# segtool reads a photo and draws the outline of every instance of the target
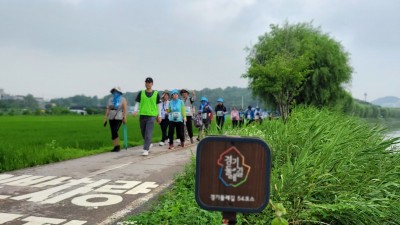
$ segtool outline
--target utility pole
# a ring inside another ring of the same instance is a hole
[[[364,93],[364,101],[367,102],[367,93]]]

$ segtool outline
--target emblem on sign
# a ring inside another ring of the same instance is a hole
[[[243,155],[236,147],[232,146],[222,153],[218,159],[217,163],[220,167],[219,172],[219,180],[227,187],[237,187],[245,183],[251,171],[251,167],[245,163],[245,158]]]

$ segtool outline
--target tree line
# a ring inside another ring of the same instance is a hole
[[[70,113],[68,108],[85,108],[88,114],[102,114],[111,95],[107,95],[101,98],[94,96],[77,95],[65,98],[58,98],[52,99],[44,105],[40,106],[39,104],[32,95],[28,95],[22,100],[0,100],[0,113],[5,114],[66,114]],[[276,109],[274,104],[269,104],[261,99],[253,97],[250,89],[238,87],[227,87],[225,88],[214,88],[216,89],[205,88],[201,90],[194,90],[196,94],[197,99],[194,104],[195,106],[199,106],[200,98],[204,96],[209,100],[212,106],[216,105],[218,98],[224,98],[224,105],[229,109],[235,106],[239,109],[243,106],[245,109],[249,106],[255,107],[259,107],[264,110],[275,111]],[[124,96],[127,100],[129,106],[134,106],[136,97],[139,91],[134,92],[128,92],[124,93]],[[159,90],[161,93],[167,90]]]
[[[67,114],[71,113],[68,109],[71,107],[83,107],[87,110],[88,114],[103,114],[108,100],[112,95],[108,95],[101,98],[95,96],[76,95],[71,97],[52,99],[43,106],[40,106],[38,101],[30,94],[21,99],[17,100],[0,100],[0,115],[9,115],[24,114],[28,115],[35,114]],[[273,101],[268,102],[267,99],[260,97],[253,97],[251,89],[238,87],[228,87],[226,88],[217,88],[213,89],[207,88],[200,90],[196,90],[197,102],[193,103],[198,106],[200,98],[205,95],[208,98],[212,105],[216,104],[216,100],[220,97],[224,99],[224,103],[229,109],[235,106],[240,109],[242,106],[242,98],[245,110],[249,106],[255,107],[259,106],[262,110],[271,111],[279,110]],[[337,110],[343,111],[347,114],[363,118],[400,118],[400,108],[386,108],[353,98],[349,95],[343,99],[336,105]],[[128,92],[124,94],[128,101],[128,105],[133,106],[135,103],[137,92]]]

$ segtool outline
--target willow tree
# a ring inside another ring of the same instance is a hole
[[[254,95],[266,102],[274,102],[278,107],[284,121],[286,121],[291,107],[295,102],[299,104],[311,104],[319,107],[326,106],[334,106],[347,94],[343,86],[351,80],[352,69],[349,65],[349,58],[348,53],[344,51],[340,43],[336,41],[327,34],[322,33],[321,28],[314,28],[311,23],[300,23],[292,25],[286,23],[281,27],[278,25],[270,25],[271,31],[259,37],[259,41],[250,50],[247,59],[249,67],[244,77],[249,79],[249,85]]]

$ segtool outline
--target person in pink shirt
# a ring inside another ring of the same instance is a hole
[[[231,113],[232,127],[234,128],[238,125],[239,117],[239,112],[235,106],[234,106],[231,111]]]

